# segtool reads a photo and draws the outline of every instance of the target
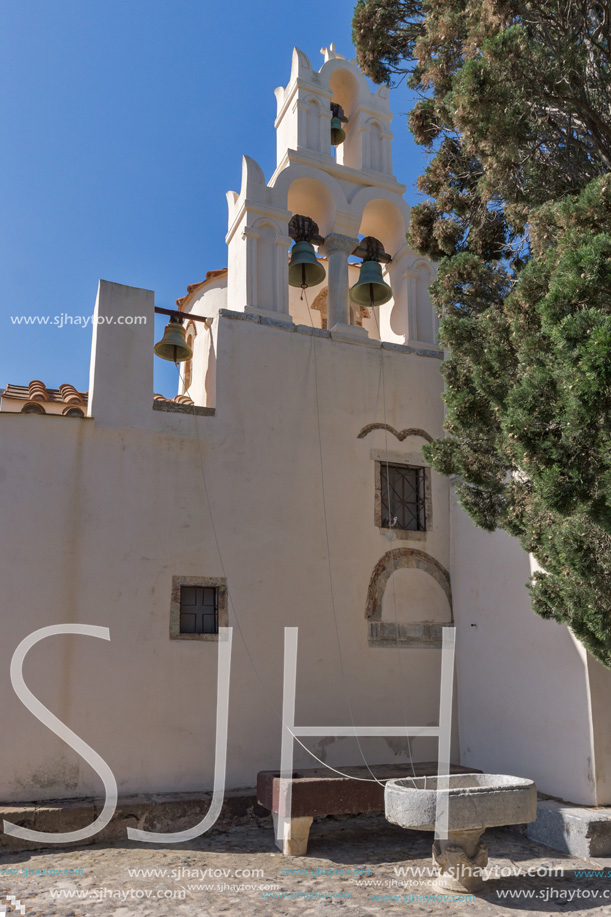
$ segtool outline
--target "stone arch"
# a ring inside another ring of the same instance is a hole
[[[442,630],[443,626],[453,626],[452,600],[450,578],[448,572],[436,559],[424,552],[413,548],[397,548],[386,553],[375,566],[370,581],[368,589],[365,616],[368,623],[368,641],[371,646],[390,647],[394,646],[436,648],[441,646]],[[431,576],[444,592],[449,606],[449,619],[447,624],[420,622],[401,623],[381,620],[384,595],[391,576],[399,570],[408,568],[417,569]]]
[[[384,430],[389,432],[393,435],[401,442],[409,436],[418,436],[424,439],[429,443],[433,443],[433,437],[426,431],[420,428],[406,428],[400,431],[397,430],[392,426],[386,423],[378,422],[374,422],[362,428],[357,437],[358,439],[362,439],[375,430]]]
[[[377,563],[370,580],[367,597],[366,618],[370,620],[381,620],[382,608],[382,599],[389,579],[394,571],[404,568],[416,568],[424,571],[435,579],[445,592],[450,608],[451,618],[453,622],[451,587],[449,573],[436,559],[424,552],[413,548],[397,548],[386,553]]]

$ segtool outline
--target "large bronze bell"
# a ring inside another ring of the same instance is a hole
[[[334,116],[331,120],[331,144],[336,147],[342,144],[346,138],[346,134],[342,126],[342,122],[339,116]]]
[[[302,240],[296,242],[292,250],[289,268],[289,285],[296,287],[305,288],[315,286],[321,283],[326,278],[326,272],[324,267],[317,259],[313,245],[309,241]]]
[[[392,298],[392,289],[383,279],[381,264],[375,260],[367,260],[362,263],[358,282],[350,289],[350,298],[356,304],[366,307],[383,305]]]
[[[192,350],[186,342],[185,330],[182,325],[177,319],[171,318],[164,330],[164,334],[162,340],[155,344],[154,349],[155,354],[161,358],[176,363],[185,362],[191,359],[193,355]]]

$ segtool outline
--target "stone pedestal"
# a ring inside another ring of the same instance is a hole
[[[532,780],[513,776],[473,773],[468,774],[392,779],[385,785],[385,815],[390,822],[414,830],[432,830],[437,834],[432,851],[433,864],[438,870],[434,885],[443,891],[474,892],[484,885],[484,870],[488,861],[488,849],[481,837],[487,827],[529,823],[535,819],[537,806],[536,786]]]
[[[307,848],[309,836],[309,831],[313,821],[313,817],[309,816],[293,818],[288,821],[284,826],[283,836],[279,837],[278,829],[280,816],[276,812],[272,812],[273,816],[274,829],[276,840],[276,845],[282,852],[284,856],[304,856],[307,852]]]
[[[483,887],[483,871],[488,862],[488,851],[487,844],[481,838],[484,829],[449,831],[447,839],[438,839],[433,843],[432,854],[433,864],[440,870],[434,883],[437,888],[444,890],[473,892]]]

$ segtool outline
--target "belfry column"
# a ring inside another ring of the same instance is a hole
[[[349,256],[359,244],[359,239],[336,233],[330,233],[325,238],[324,244],[321,249],[328,258],[328,300],[327,327],[330,331],[332,338],[343,341],[371,346],[379,347],[381,342],[370,339],[367,330],[361,327],[350,324],[349,283],[348,260]]]
[[[358,245],[358,239],[335,233],[326,236],[324,244],[324,251],[328,258],[328,312],[327,327],[332,331],[336,325],[350,326],[348,257]]]

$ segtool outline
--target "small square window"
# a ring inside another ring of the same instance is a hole
[[[218,589],[209,587],[182,586],[180,592],[180,634],[218,634]]]
[[[170,625],[170,635],[171,639],[219,640],[219,628],[228,626],[226,581],[221,578],[183,577],[173,577]]]
[[[406,532],[426,532],[426,468],[400,464],[391,464],[387,462],[379,462],[379,519],[376,520],[379,527]]]

